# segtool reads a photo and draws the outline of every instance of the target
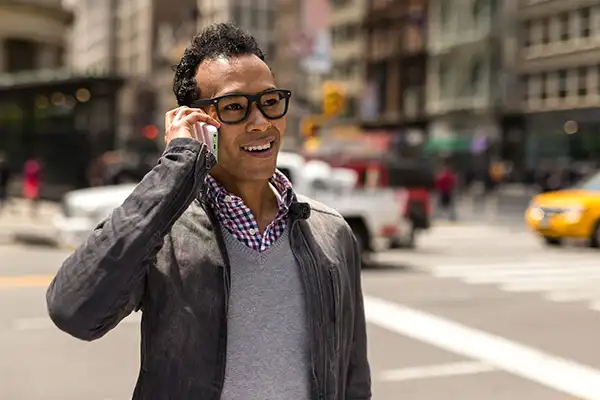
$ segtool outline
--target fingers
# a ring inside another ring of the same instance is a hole
[[[182,106],[165,113],[165,126],[167,129],[173,124],[180,121],[186,119],[186,122],[192,123],[203,122],[208,123],[218,128],[221,124],[215,119],[211,117],[202,110],[195,108],[190,108],[186,106]],[[194,114],[194,117],[188,119],[187,117]]]
[[[205,130],[199,126],[199,123],[209,124],[217,128],[221,125],[218,121],[210,116],[200,109],[183,106],[170,111],[165,114],[165,126],[166,130],[165,141],[167,143],[175,137],[189,137],[209,144],[213,135],[207,134]]]
[[[195,109],[189,109],[185,110],[182,110],[181,114],[178,113],[177,118],[176,116],[175,123],[180,121],[183,123],[189,124],[190,126],[199,122],[204,122],[219,128],[221,124],[216,120],[201,110]],[[176,119],[179,118],[179,121]]]

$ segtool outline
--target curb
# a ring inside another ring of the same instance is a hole
[[[22,230],[6,233],[0,233],[0,245],[20,244],[29,246],[60,247],[53,235],[48,232],[43,232],[32,230]]]
[[[30,246],[56,247],[59,247],[57,241],[49,235],[40,233],[28,232],[20,232],[12,235],[13,242]]]

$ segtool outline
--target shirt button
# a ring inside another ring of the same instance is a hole
[[[251,228],[250,227],[249,232],[251,235],[255,235],[256,234],[256,230],[253,228]]]
[[[227,201],[227,202],[231,201],[231,197],[230,195],[226,195],[225,197],[225,201]]]

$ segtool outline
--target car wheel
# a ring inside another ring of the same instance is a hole
[[[545,244],[549,246],[556,247],[561,246],[562,244],[562,239],[554,237],[544,237]]]
[[[589,243],[589,247],[595,248],[599,248],[600,246],[600,220],[597,220],[595,224],[590,237]]]

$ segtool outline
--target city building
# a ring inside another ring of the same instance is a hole
[[[536,1],[520,1],[519,11],[521,32],[519,69],[521,76],[522,98],[521,107],[526,111],[526,132],[528,136],[527,158],[532,167],[545,160],[569,159],[598,160],[600,156],[600,5],[597,0],[574,0],[564,1],[556,0]]]
[[[301,122],[304,116],[310,113],[310,105],[307,99],[306,82],[301,66],[301,56],[308,54],[308,46],[299,34],[302,30],[303,3],[296,0],[276,0],[276,14],[275,29],[273,33],[275,41],[275,51],[271,66],[275,74],[277,86],[292,90],[292,94],[287,119],[286,137],[283,142],[286,149],[296,149],[301,142]]]
[[[254,0],[246,1],[224,0],[198,0],[198,7],[199,13],[198,28],[201,29],[212,23],[219,22],[232,21],[239,27],[248,31],[254,36],[265,53],[268,60],[271,61],[276,58],[277,38],[273,34],[275,30],[277,16],[276,14],[278,5],[277,1],[269,0]]]
[[[98,1],[88,0],[71,0],[67,5],[75,17],[69,37],[68,62],[73,69],[80,71],[87,71],[95,73],[113,73],[117,71],[116,44],[117,44],[115,32],[116,26],[116,12],[117,0]]]
[[[0,3],[0,148],[8,152],[13,169],[19,171],[25,160],[35,157],[40,159],[44,166],[44,183],[41,196],[57,198],[66,187],[85,185],[87,167],[90,161],[92,148],[104,146],[111,130],[111,106],[114,102],[115,93],[121,82],[111,76],[82,74],[75,73],[66,68],[66,40],[72,21],[72,14],[62,6],[59,0],[38,2],[14,0]]]
[[[468,152],[470,140],[473,136],[485,137],[492,143],[498,143],[501,136],[501,116],[498,112],[496,93],[500,92],[498,76],[501,70],[500,62],[503,49],[499,37],[501,2],[490,0],[431,0],[429,10],[428,49],[430,57],[427,74],[427,112],[431,120],[429,130],[432,148],[444,151]]]
[[[180,57],[167,49],[174,47],[177,37],[189,41],[194,32],[198,14],[195,0],[111,0],[104,2],[89,0],[70,0],[75,19],[70,41],[71,47],[71,64],[74,70],[88,72],[106,72],[123,77],[127,82],[119,93],[118,108],[118,127],[117,138],[119,146],[123,146],[132,139],[137,139],[146,126],[157,126],[160,132],[164,130],[164,113],[175,106],[175,99],[172,90],[173,73],[171,67]]]
[[[364,128],[386,129],[396,133],[398,143],[409,141],[411,145],[423,144],[426,132],[427,122],[425,111],[425,85],[427,61],[426,47],[427,37],[427,18],[428,2],[424,0],[367,0],[364,28],[366,32],[366,80],[360,108]]]
[[[330,79],[344,87],[346,108],[342,117],[358,122],[360,118],[360,99],[364,90],[365,60],[364,53],[366,44],[364,31],[362,25],[365,14],[367,0],[336,0],[331,2],[331,17],[330,21],[332,70]]]

